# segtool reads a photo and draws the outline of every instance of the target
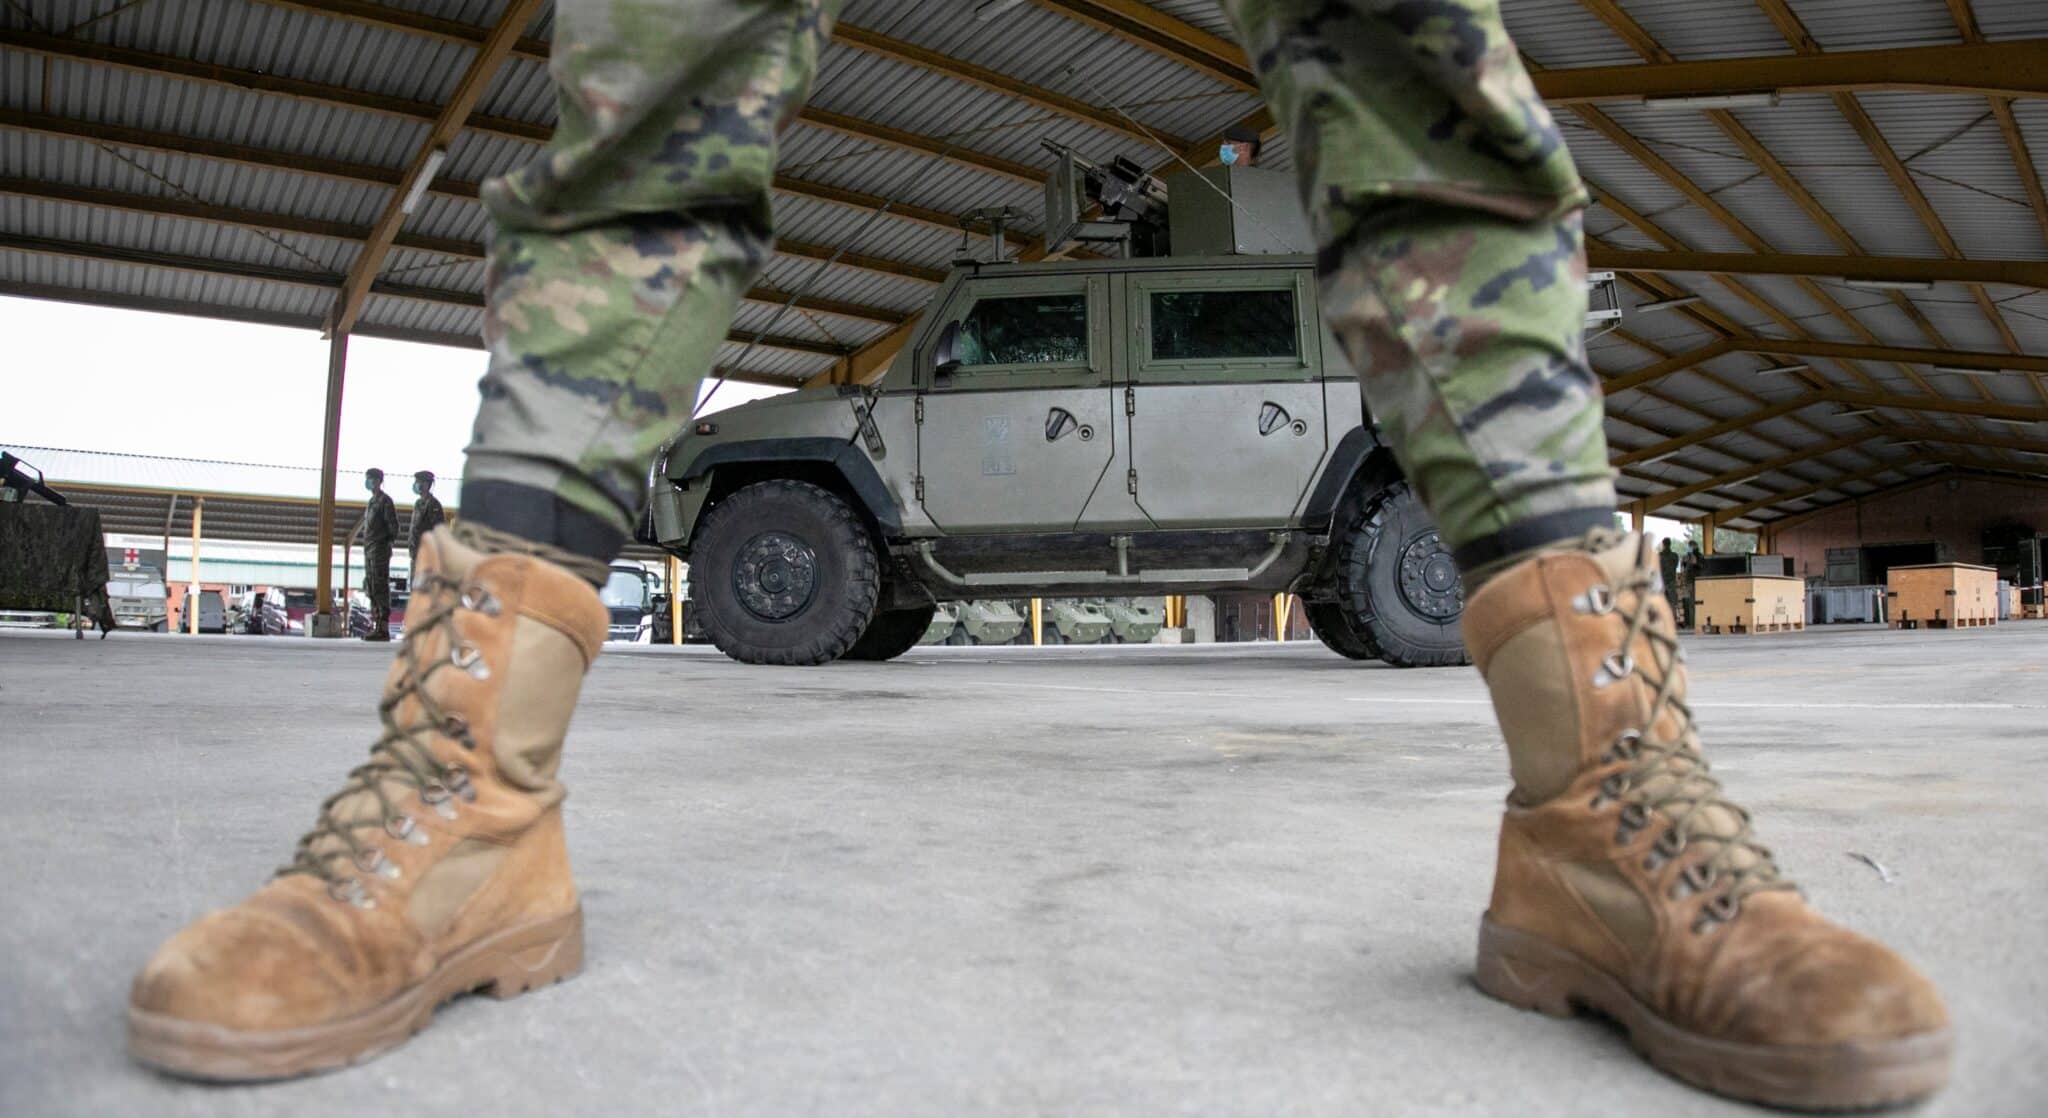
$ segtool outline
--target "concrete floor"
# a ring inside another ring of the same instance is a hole
[[[296,639],[119,636],[106,642],[0,635],[0,743],[7,837],[0,844],[0,1114],[1243,1114],[1722,1114],[1746,1112],[1660,1077],[1605,1026],[1521,1014],[1478,995],[1468,981],[1476,920],[1485,903],[1505,759],[1476,673],[1355,666],[1312,645],[917,651],[896,664],[797,669],[744,668],[703,649],[625,650],[599,663],[571,738],[569,823],[591,932],[589,968],[577,980],[507,1003],[460,1000],[411,1045],[361,1068],[276,1087],[210,1089],[155,1078],[124,1059],[122,1009],[131,972],[175,926],[261,883],[367,743],[385,650]],[[1963,1035],[1956,1081],[1929,1115],[2042,1115],[2048,1095],[2048,846],[2038,824],[2048,776],[2048,625],[2021,623],[1955,634],[1847,630],[1690,640],[1696,695],[1716,765],[1818,904],[1907,952],[1944,986]]]

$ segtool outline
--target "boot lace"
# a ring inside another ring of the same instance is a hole
[[[1736,917],[1745,898],[1764,892],[1798,888],[1781,874],[1769,849],[1755,840],[1748,811],[1727,800],[1700,749],[1692,712],[1678,692],[1683,654],[1674,631],[1653,623],[1653,602],[1661,598],[1661,577],[1646,564],[1647,538],[1641,538],[1634,572],[1618,585],[1596,584],[1574,605],[1591,614],[1622,612],[1627,624],[1619,647],[1604,658],[1592,683],[1602,688],[1636,676],[1653,689],[1643,728],[1625,730],[1602,756],[1604,763],[1630,762],[1602,782],[1592,804],[1596,809],[1612,799],[1623,803],[1615,841],[1623,845],[1662,814],[1670,824],[1652,845],[1643,866],[1652,871],[1696,846],[1712,848],[1712,855],[1687,865],[1670,887],[1672,900],[1715,889],[1691,929],[1700,934]],[[1667,713],[1678,731],[1667,740],[1657,728]],[[1648,662],[1638,661],[1633,652],[1640,642],[1647,647]]]
[[[359,877],[349,871],[395,879],[399,870],[364,833],[380,831],[394,839],[424,844],[427,839],[400,804],[406,789],[416,791],[421,802],[447,818],[454,818],[456,800],[473,801],[476,795],[466,767],[441,760],[433,750],[431,735],[446,736],[468,751],[477,748],[465,718],[438,703],[426,686],[436,673],[457,669],[483,680],[490,671],[476,646],[460,638],[451,621],[460,609],[496,614],[501,606],[485,587],[465,586],[436,572],[423,572],[414,585],[414,604],[426,600],[427,611],[410,620],[398,654],[404,670],[380,701],[378,712],[384,730],[370,749],[370,760],[351,771],[343,788],[322,802],[317,823],[298,842],[291,862],[275,871],[278,877],[305,873],[324,881],[333,898],[367,908],[376,906]],[[428,654],[434,632],[448,628],[447,654]],[[400,713],[409,698],[415,700],[402,723]],[[368,799],[374,798],[376,812],[364,812]]]

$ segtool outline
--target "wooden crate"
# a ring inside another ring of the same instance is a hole
[[[1997,624],[1997,574],[1994,568],[1969,564],[1949,563],[1893,567],[1888,570],[1887,612],[1893,628],[1940,628],[1985,626]]]
[[[1800,578],[1759,575],[1701,577],[1693,582],[1696,631],[1701,634],[1786,632],[1803,630],[1805,626],[1805,584]]]

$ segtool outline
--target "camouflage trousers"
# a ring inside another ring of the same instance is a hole
[[[1279,124],[1290,133],[1320,254],[1323,310],[1402,466],[1466,567],[1610,523],[1614,505],[1597,384],[1584,358],[1581,211],[1587,199],[1556,127],[1520,64],[1491,0],[1226,0]],[[536,487],[629,531],[653,454],[687,419],[738,304],[772,249],[770,206],[778,126],[802,105],[838,0],[558,0],[551,67],[559,87],[560,125],[536,161],[485,188],[494,223],[485,331],[491,357],[464,478]]]

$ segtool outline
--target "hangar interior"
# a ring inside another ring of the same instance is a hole
[[[1636,1066],[1612,1034],[1540,1029],[1460,988],[1501,786],[1499,744],[1476,673],[1372,671],[1298,644],[1251,649],[937,650],[820,675],[633,650],[597,670],[573,759],[590,906],[611,922],[589,975],[509,1020],[471,1005],[378,1067],[278,1089],[280,1108],[339,1113],[363,1087],[453,1106],[570,1109],[587,1089],[626,1109],[861,1112],[1267,1110],[1356,1114],[1360,1097],[1403,1089],[1402,1113],[1578,1113],[1588,1090],[1674,1113],[1734,1113]],[[1993,533],[2048,534],[2048,122],[2048,8],[2038,0],[1505,0],[1505,19],[1588,184],[1587,268],[1617,276],[1621,323],[1590,342],[1626,524],[1661,518],[1748,534],[1798,578],[1820,578],[1845,550],[1924,543],[1928,562],[1982,563]],[[198,496],[213,535],[337,546],[357,507],[335,496],[352,335],[480,349],[489,233],[481,184],[529,160],[554,129],[550,6],[537,0],[10,0],[0,8],[0,295],[317,330],[330,341],[326,367],[277,371],[327,384],[318,492],[228,493],[179,476],[49,477],[121,531],[198,536]],[[991,228],[966,212],[1006,206],[1013,259],[1043,260],[1047,141],[1154,171],[1210,165],[1234,130],[1258,133],[1262,168],[1293,164],[1216,0],[847,0],[807,105],[784,130],[774,200],[778,247],[717,357],[716,376],[780,389],[868,383],[888,367],[962,251],[987,254]],[[342,644],[160,646],[5,635],[0,709],[39,729],[8,735],[30,840],[0,857],[0,886],[25,902],[0,921],[0,948],[50,965],[5,980],[0,1091],[30,1112],[210,1112],[214,1097],[122,1065],[107,1025],[122,976],[164,931],[251,881],[361,739],[382,658]],[[2039,843],[1984,865],[1970,851],[2025,833],[2040,778],[2042,643],[2017,597],[2008,624],[1973,630],[1851,629],[1688,639],[1695,679],[1733,780],[1776,818],[1812,892],[1928,963],[1971,1033],[1940,1114],[2019,1114],[2042,1093],[2048,972],[2009,929],[2038,917]],[[463,1061],[539,1038],[547,1055],[493,1080]],[[147,675],[150,695],[109,696],[112,673]],[[108,931],[74,941],[68,913],[91,911]],[[85,826],[117,797],[127,821]]]

